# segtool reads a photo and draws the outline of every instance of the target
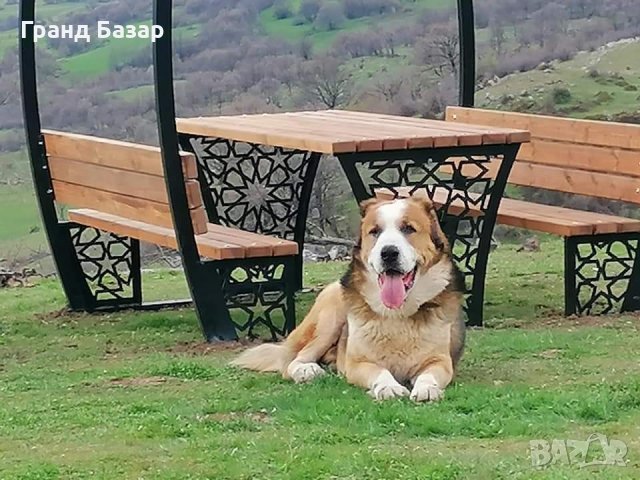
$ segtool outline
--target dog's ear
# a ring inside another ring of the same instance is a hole
[[[360,207],[360,211],[361,217],[364,217],[370,208],[371,208],[379,203],[381,203],[384,201],[379,199],[374,197],[375,198],[368,199],[361,202],[359,206]]]
[[[435,209],[432,209],[431,220],[431,232],[430,236],[437,250],[442,251],[448,251],[448,241],[441,228]]]
[[[431,224],[430,233],[431,238],[436,248],[440,251],[446,251],[449,247],[448,241],[441,228],[437,212],[430,198],[424,192],[411,197],[413,201],[419,204],[422,209],[426,212],[430,219]]]

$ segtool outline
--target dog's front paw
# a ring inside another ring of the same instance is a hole
[[[394,380],[392,381],[383,381],[374,384],[368,393],[377,400],[386,400],[396,398],[409,396],[409,390]]]
[[[420,386],[416,385],[412,390],[410,395],[410,399],[416,402],[433,402],[441,400],[444,396],[444,391],[436,385],[426,385]]]
[[[289,371],[288,372],[291,379],[296,383],[305,383],[325,374],[326,372],[316,363],[311,362],[309,363],[297,363],[293,362],[289,367]]]
[[[433,402],[441,400],[444,396],[444,390],[439,387],[433,375],[427,374],[418,378],[411,392],[410,399],[416,402]]]

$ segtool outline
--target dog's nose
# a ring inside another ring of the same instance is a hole
[[[381,258],[385,264],[391,264],[395,263],[398,259],[400,253],[398,248],[394,246],[385,246],[381,251]]]

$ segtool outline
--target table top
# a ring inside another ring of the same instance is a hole
[[[525,130],[510,129],[372,113],[335,110],[284,113],[209,117],[176,119],[179,133],[227,139],[244,142],[329,154],[411,149],[522,143],[530,141],[530,133]]]

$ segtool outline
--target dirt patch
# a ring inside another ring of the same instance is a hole
[[[252,346],[256,346],[265,342],[261,341],[245,339],[241,339],[237,341],[221,342],[208,343],[202,342],[182,342],[168,349],[170,353],[191,355],[192,356],[204,356],[212,354],[216,354],[222,352],[235,352]]]
[[[167,383],[168,379],[165,377],[155,376],[150,377],[138,377],[128,378],[112,379],[108,382],[110,386],[119,387],[135,387],[156,386],[163,385]]]
[[[248,420],[257,423],[271,423],[273,419],[267,410],[261,410],[258,412],[230,412],[209,414],[198,417],[199,421],[208,422],[225,423],[240,420]]]

